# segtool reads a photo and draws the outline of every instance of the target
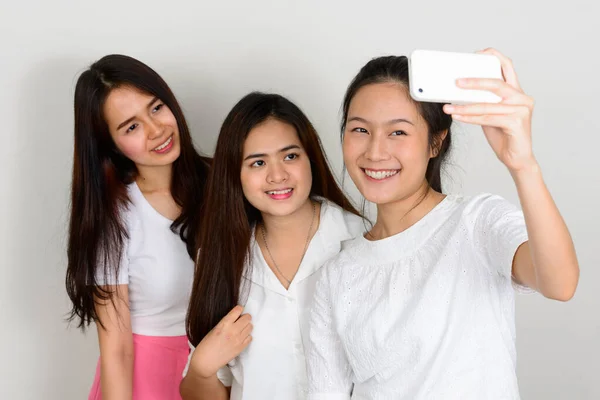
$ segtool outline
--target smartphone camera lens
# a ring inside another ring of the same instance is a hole
[[[423,93],[423,89],[421,88],[418,89],[419,93]]]

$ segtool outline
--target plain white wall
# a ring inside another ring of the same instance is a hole
[[[304,109],[320,132],[331,161],[339,174],[342,164],[338,133],[339,111],[344,90],[358,69],[371,57],[387,54],[407,54],[415,48],[470,51],[492,46],[512,57],[524,89],[538,101],[534,115],[534,148],[548,184],[572,232],[580,260],[581,279],[575,298],[569,303],[552,302],[537,295],[517,299],[518,371],[523,399],[599,399],[600,342],[599,170],[600,132],[598,119],[599,63],[597,44],[600,33],[596,18],[600,13],[598,2],[569,1],[556,8],[519,1],[484,2],[479,0],[438,2],[408,1],[313,1],[293,2],[258,0],[237,2],[175,1],[5,1],[0,4],[0,236],[0,399],[86,399],[98,353],[94,326],[86,336],[63,322],[69,305],[64,288],[66,231],[72,150],[72,96],[77,75],[93,61],[108,53],[125,53],[148,63],[166,79],[182,103],[197,145],[211,155],[220,123],[234,103],[250,90],[275,91],[290,97]],[[492,153],[479,129],[458,127],[449,190],[471,194],[483,191],[497,193],[517,202],[516,192],[509,175]],[[346,185],[352,194],[356,194],[347,178]]]

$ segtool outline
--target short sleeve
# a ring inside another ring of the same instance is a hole
[[[96,283],[98,286],[109,285],[121,285],[129,283],[129,257],[128,259],[129,240],[125,238],[118,270],[110,264],[107,269],[104,266],[104,260],[100,260],[96,273]]]
[[[352,379],[352,371],[341,342],[335,329],[332,311],[332,296],[330,289],[329,265],[325,265],[323,273],[317,283],[315,295],[311,306],[309,328],[309,342],[307,348],[308,386],[308,400],[344,400],[349,399],[353,384]]]
[[[100,286],[105,285],[118,285],[129,284],[129,253],[131,246],[131,242],[136,236],[138,227],[134,215],[134,210],[131,209],[122,211],[128,236],[123,238],[123,245],[118,267],[118,273],[115,265],[107,264],[106,258],[103,253],[100,253],[98,259],[98,266],[96,270],[96,284]]]
[[[521,210],[511,203],[499,196],[493,195],[482,195],[476,200],[474,226],[473,233],[475,242],[481,252],[486,263],[492,270],[512,281],[513,287],[518,291],[524,293],[534,292],[533,290],[516,282],[512,275],[512,267],[515,254],[518,248],[524,243],[528,241],[528,235],[523,214]]]
[[[218,378],[225,387],[231,387],[233,382],[233,375],[229,366],[224,366],[217,371],[217,376]]]

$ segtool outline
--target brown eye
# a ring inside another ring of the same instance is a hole
[[[126,131],[126,133],[128,133],[134,130],[138,125],[139,124],[132,124]]]

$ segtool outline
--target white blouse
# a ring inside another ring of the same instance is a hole
[[[514,293],[511,275],[513,257],[518,247],[528,239],[522,212],[498,196],[480,195],[472,198],[448,196],[427,215],[407,230],[382,240],[370,241],[361,236],[345,244],[341,252],[324,267],[318,284],[311,313],[309,346],[307,353],[309,372],[309,399],[396,399],[400,400],[437,399],[451,400],[520,399],[515,370],[516,361],[514,307]]]
[[[251,244],[252,263],[251,274],[244,277],[247,298],[244,311],[252,316],[253,330],[252,334],[253,340],[243,352],[218,372],[218,376],[225,386],[231,386],[231,400],[265,400],[270,399],[293,400],[307,399],[307,377],[305,357],[305,349],[308,338],[309,305],[314,294],[315,286],[322,265],[340,251],[342,241],[349,240],[363,233],[366,227],[365,223],[360,217],[345,211],[338,206],[322,199],[318,199],[321,203],[319,228],[311,240],[303,260],[294,279],[287,290],[282,285],[267,264],[258,244],[253,236]],[[242,293],[241,302],[246,298]]]

